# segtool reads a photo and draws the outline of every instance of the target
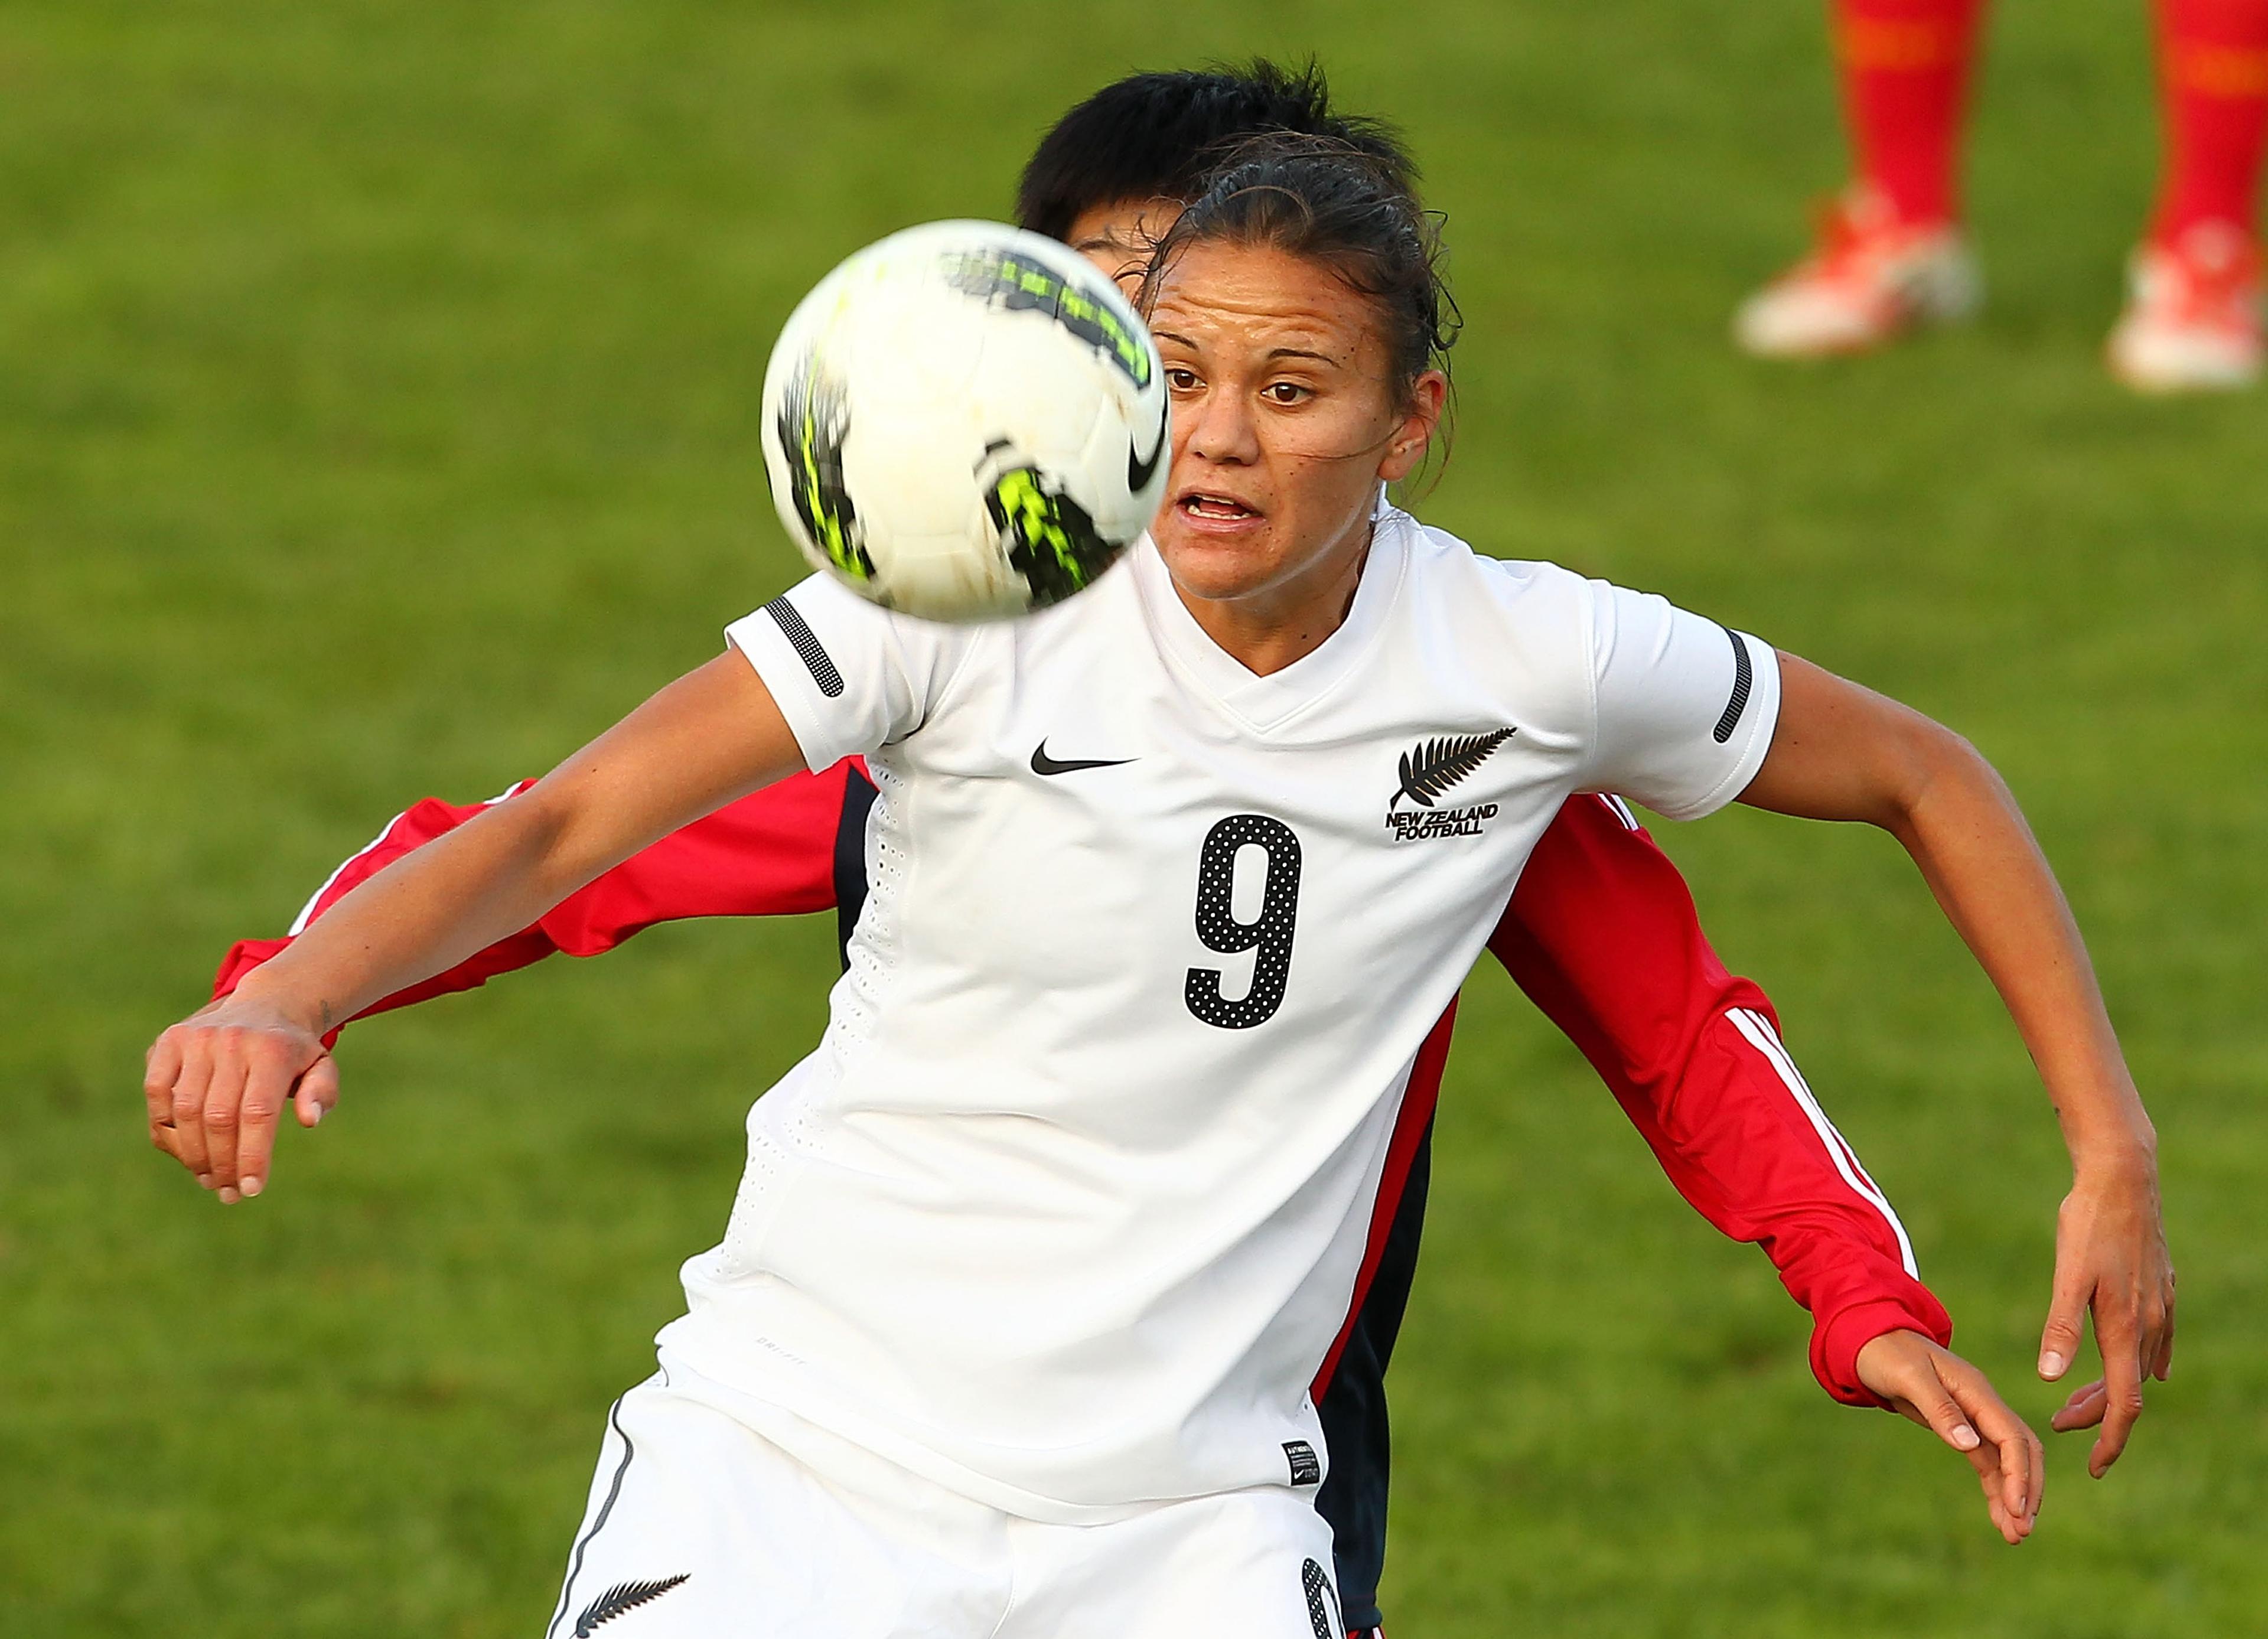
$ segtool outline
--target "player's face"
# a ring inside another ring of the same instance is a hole
[[[1069,246],[1116,281],[1130,299],[1136,294],[1157,239],[1176,221],[1182,209],[1181,202],[1162,198],[1119,200],[1089,208],[1073,221],[1066,239]]]
[[[1447,382],[1429,371],[1406,398],[1395,390],[1377,305],[1325,267],[1276,248],[1205,241],[1191,246],[1161,274],[1149,320],[1164,366],[1172,409],[1173,465],[1166,503],[1152,535],[1184,595],[1238,603],[1256,616],[1300,609],[1305,599],[1351,587],[1365,547],[1377,483],[1404,476],[1418,461],[1440,415]],[[1331,625],[1344,615],[1343,603],[1329,611]]]

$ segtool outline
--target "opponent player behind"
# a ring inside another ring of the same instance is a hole
[[[541,783],[367,883],[225,1003],[160,1039],[151,1114],[188,1167],[235,1182],[234,1123],[207,1134],[204,1105],[276,1095],[316,1061],[330,1025],[507,933],[640,847],[748,788],[865,749],[880,780],[873,830],[882,865],[824,1045],[751,1113],[751,1163],[725,1245],[687,1266],[691,1312],[663,1334],[663,1373],[621,1400],[563,1599],[604,1586],[578,1625],[635,1586],[649,1631],[694,1634],[752,1609],[777,1633],[1333,1632],[1306,1381],[1336,1327],[1399,1103],[1419,1048],[1475,952],[1537,836],[1571,790],[1619,786],[1676,815],[1731,799],[1882,824],[1902,836],[2002,990],[2052,1090],[2086,1119],[2141,1120],[2067,913],[2002,787],[1955,736],[1802,664],[1770,650],[1661,604],[1539,566],[1498,565],[1373,502],[1374,485],[1416,465],[1441,408],[1435,283],[1410,202],[1344,156],[1297,152],[1241,166],[1177,224],[1162,251],[1154,317],[1179,402],[1171,505],[1128,572],[1034,620],[975,629],[922,628],[813,582],[733,627],[735,650],[678,682]],[[1409,739],[1426,730],[1469,731],[1451,781],[1483,815],[1470,834],[1406,848],[1377,813],[1410,786]],[[2021,1536],[2039,1501],[2039,1447],[1993,1399],[1977,1460],[1996,1521]],[[1069,714],[1080,737],[1124,753],[1090,780],[1036,781],[1005,747],[1040,742]],[[1861,1351],[1868,1385],[1895,1400],[1950,1358],[1903,1331]],[[1240,995],[1208,952],[1257,951]],[[1237,883],[1262,856],[1256,918]]]
[[[1813,1316],[1812,1368],[1830,1393],[1847,1401],[1874,1402],[1855,1373],[1857,1350],[1874,1336],[1904,1327],[1951,1341],[1943,1311],[1914,1278],[1911,1253],[1887,1202],[1816,1108],[1778,1035],[1769,1001],[1753,983],[1727,974],[1709,947],[1676,870],[1613,799],[1582,797],[1565,805],[1542,838],[1490,945],[1521,988],[1586,1052],[1690,1202],[1729,1236],[1763,1242],[1791,1292]],[[850,761],[745,797],[643,851],[513,935],[375,1011],[469,986],[560,950],[593,955],[657,922],[696,915],[789,914],[836,908],[845,945],[865,893],[864,826],[873,789],[861,765]],[[1021,224],[1081,243],[1114,273],[1138,251],[1139,221],[1171,222],[1220,144],[1266,130],[1289,130],[1356,140],[1400,177],[1415,168],[1382,127],[1334,115],[1319,70],[1292,75],[1259,62],[1245,70],[1141,74],[1108,86],[1070,112],[1039,144],[1018,192]],[[1331,1527],[1350,1624],[1374,1628],[1384,1550],[1390,1441],[1383,1379],[1414,1269],[1429,1172],[1432,1096],[1447,1047],[1448,1018],[1413,1080],[1376,1208],[1353,1312],[1312,1388],[1332,1460],[1316,1503]],[[481,811],[428,799],[395,818],[372,845],[334,872],[294,923],[294,932],[391,861]],[[290,940],[240,941],[222,965],[217,996]],[[2136,1351],[2107,1300],[2098,1319],[2110,1358],[2134,1374]],[[2115,1460],[2125,1430],[2114,1414],[2096,1450],[2099,1467]],[[2063,1246],[2058,1261],[2084,1265],[2093,1247]],[[1957,1409],[1945,1401],[1932,1409],[1946,1428]]]
[[[1957,174],[1968,85],[1977,53],[1984,0],[1831,0],[1834,50],[1858,176],[1830,214],[1820,246],[1741,308],[1734,328],[1742,346],[1763,356],[1810,356],[1877,347],[1920,326],[1966,318],[1978,306],[1982,286],[1962,230]],[[2106,346],[2112,371],[2138,390],[2161,392],[2242,387],[2258,379],[2264,356],[2263,266],[2256,218],[2264,143],[2268,141],[2268,0],[2154,0],[2165,154],[2159,193],[2145,237],[2131,261],[2129,301]]]

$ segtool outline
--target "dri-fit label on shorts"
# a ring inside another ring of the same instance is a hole
[[[1283,1447],[1289,1466],[1290,1481],[1293,1486],[1303,1486],[1319,1483],[1322,1476],[1320,1462],[1312,1446],[1305,1441],[1285,1442]]]

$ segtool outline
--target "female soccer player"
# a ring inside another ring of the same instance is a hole
[[[1825,1391],[1847,1404],[1875,1403],[1856,1372],[1859,1350],[1878,1335],[1905,1328],[1951,1343],[1950,1319],[1927,1288],[1890,1203],[1821,1112],[1783,1044],[1769,997],[1717,959],[1678,871],[1617,798],[1587,792],[1567,801],[1540,838],[1488,944],[1520,988],[1578,1046],[1616,1095],[1684,1198],[1724,1233],[1760,1245],[1811,1321],[1810,1366]],[[1271,131],[1335,136],[1364,148],[1390,175],[1412,176],[1416,166],[1385,127],[1335,110],[1318,67],[1286,70],[1262,60],[1239,69],[1146,72],[1109,84],[1069,111],[1037,144],[1016,194],[1019,224],[1078,246],[1107,272],[1138,280],[1150,250],[1140,224],[1168,224],[1199,192],[1225,146]],[[603,874],[531,924],[378,1008],[470,987],[562,950],[594,955],[659,920],[835,910],[844,951],[866,894],[865,825],[874,790],[861,760],[827,770],[795,775],[717,810]],[[1417,1266],[1428,1188],[1435,1095],[1452,1042],[1446,1013],[1403,1093],[1347,1319],[1309,1387],[1330,1459],[1314,1504],[1330,1527],[1344,1616],[1357,1639],[1379,1639],[1391,1459],[1387,1374]],[[416,803],[328,879],[294,924],[295,933],[391,863],[491,805]],[[2155,1246],[2156,1226],[2102,1214],[2088,1235],[2062,1237],[2057,1257],[2074,1318],[2093,1291],[2117,1292],[2109,1269]],[[287,937],[239,942],[224,964],[217,995],[290,944]],[[2115,1303],[2097,1316],[2106,1359],[2131,1363],[2146,1345],[2124,1338]],[[2074,1160],[2090,1200],[2117,1193],[2081,1153]],[[318,1104],[335,1066],[327,1059],[306,1077]],[[2102,1461],[2117,1456],[2120,1429],[2107,1423]],[[239,1168],[260,1175],[265,1167],[239,1144]]]
[[[1374,500],[1418,461],[1440,415],[1438,287],[1415,212],[1359,159],[1296,146],[1232,169],[1168,233],[1155,269],[1153,322],[1177,401],[1170,506],[1124,571],[1032,620],[974,629],[924,627],[813,580],[732,627],[733,650],[669,687],[540,783],[372,878],[218,1007],[166,1033],[152,1055],[152,1121],[191,1171],[237,1185],[235,1107],[291,1085],[335,1022],[513,930],[634,849],[749,789],[863,751],[878,781],[872,891],[824,1043],[751,1113],[749,1167],[724,1244],[686,1266],[689,1312],[662,1334],[661,1372],[618,1402],[554,1631],[637,1617],[654,1635],[711,1633],[735,1617],[784,1635],[1199,1632],[1329,1636],[1339,1621],[1312,1493],[1322,1463],[1305,1389],[1344,1311],[1395,1110],[1424,1040],[1486,937],[1537,835],[1571,791],[1620,789],[1679,816],[1732,800],[1885,825],[1911,849],[2007,998],[2052,1091],[2083,1121],[2146,1131],[2066,911],[2003,788],[1965,744],[1911,713],[1668,605],[1541,566],[1497,563]],[[1958,1384],[1991,1513],[2012,1541],[2029,1532],[2040,1499],[2040,1448],[1970,1366],[1904,1331],[1861,1351],[1860,1376],[1894,1403]]]

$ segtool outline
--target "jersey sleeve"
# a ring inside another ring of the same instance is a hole
[[[1727,1236],[1761,1246],[1791,1295],[1812,1317],[1809,1363],[1822,1386],[1845,1404],[1881,1404],[1857,1378],[1856,1356],[1867,1341],[1891,1330],[1911,1329],[1949,1345],[1953,1327],[1941,1304],[1918,1278],[1909,1241],[1888,1200],[1821,1107],[1781,1040],[1770,999],[1753,981],[1728,973],[1708,942],[1679,871],[1614,798],[1574,797],[1546,830],[1489,944],[1515,981],[1591,1062],[1684,1199]]]
[[[1671,819],[1693,819],[1714,811],[1739,795],[1759,768],[1771,746],[1781,695],[1777,656],[1770,645],[1675,607],[1663,599],[1595,581],[1588,584],[1594,734],[1580,789],[1629,796]]]
[[[770,915],[823,910],[863,892],[863,878],[848,882],[843,833],[873,789],[855,762],[843,762],[818,774],[799,775],[742,798],[652,844],[572,893],[534,924],[490,944],[441,974],[375,1003],[358,1018],[481,986],[490,979],[561,952],[582,957],[601,953],[657,922],[711,915]],[[281,938],[240,940],[230,949],[215,976],[213,995],[225,996],[356,887],[390,864],[474,817],[495,803],[462,805],[427,797],[392,820],[373,842],[335,870]],[[507,800],[533,782],[522,782],[496,801]]]
[[[756,670],[786,720],[812,769],[900,741],[918,728],[934,709],[974,643],[970,628],[916,620],[880,607],[822,575],[815,575],[726,628],[726,637]]]

